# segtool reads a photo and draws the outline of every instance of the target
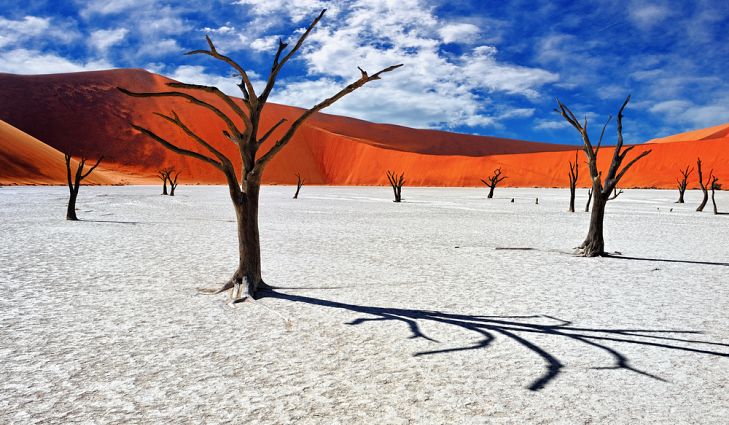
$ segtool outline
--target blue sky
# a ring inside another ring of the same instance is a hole
[[[576,1],[380,0],[327,1],[323,0],[230,0],[226,1],[102,0],[74,1],[52,0],[0,1],[0,72],[34,74],[128,67],[143,68],[187,82],[214,84],[231,94],[239,94],[230,70],[206,57],[181,55],[186,51],[205,47],[204,34],[210,34],[220,50],[239,60],[259,82],[266,77],[278,38],[293,38],[323,7],[329,10],[305,46],[281,76],[272,101],[306,107],[312,105],[359,76],[358,65],[371,72],[398,62],[406,66],[346,98],[325,112],[415,127],[564,143],[579,143],[578,135],[553,112],[556,96],[598,128],[607,115],[615,112],[628,92],[633,98],[625,119],[625,136],[628,143],[729,122],[729,1]]]

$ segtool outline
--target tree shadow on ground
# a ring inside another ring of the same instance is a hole
[[[654,258],[640,257],[627,256],[619,255],[608,255],[603,258],[618,259],[640,261],[663,262],[688,264],[705,265],[725,266],[729,266],[729,263],[723,262],[713,262],[705,261],[687,260],[665,259]]]
[[[121,224],[136,225],[141,224],[140,222],[132,221],[127,221],[105,220],[84,219],[80,219],[77,221],[86,222],[102,223]]]
[[[368,315],[346,323],[353,326],[371,322],[397,321],[406,325],[411,333],[409,339],[421,338],[436,343],[440,342],[421,331],[421,324],[431,322],[452,326],[478,334],[481,339],[477,343],[458,347],[416,352],[414,357],[488,348],[500,335],[517,343],[542,359],[546,370],[527,387],[532,391],[541,390],[558,376],[565,367],[558,357],[536,343],[530,336],[546,336],[574,341],[608,353],[613,359],[613,365],[595,369],[622,369],[665,382],[664,378],[639,369],[632,365],[627,357],[608,344],[613,343],[624,343],[669,350],[729,358],[729,343],[721,343],[692,339],[691,335],[703,334],[699,331],[620,328],[590,328],[574,326],[572,322],[545,315],[519,316],[490,316],[455,314],[435,311],[365,306],[321,299],[271,290],[263,293],[263,297],[274,298],[313,305],[340,309]],[[547,320],[552,324],[538,323]]]

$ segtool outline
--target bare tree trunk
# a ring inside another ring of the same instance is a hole
[[[231,296],[232,300],[240,299],[248,297],[255,297],[259,290],[266,287],[262,280],[261,265],[260,243],[258,225],[258,216],[260,181],[248,181],[248,191],[238,199],[233,199],[236,213],[239,248],[239,266],[232,278],[233,290]]]
[[[495,185],[496,184],[488,186],[490,187],[489,192],[487,196],[487,199],[492,199],[493,197],[495,186]]]
[[[607,198],[599,195],[594,197],[595,199],[592,208],[589,227],[587,237],[580,247],[584,251],[583,256],[590,257],[600,256],[605,254],[604,246],[603,225],[605,210],[607,203]],[[594,188],[592,193],[598,193]]]
[[[574,163],[569,162],[569,171],[568,175],[569,177],[570,191],[570,195],[569,212],[575,212],[575,201],[577,180],[579,176],[579,166],[577,158],[578,151],[575,154],[575,159]]]
[[[168,177],[168,180],[170,184],[170,191],[169,196],[174,196],[175,194],[175,190],[178,185],[178,178],[181,173],[182,172],[176,172],[173,178],[172,176],[171,171]]]
[[[587,201],[584,212],[589,212],[592,199],[593,191],[592,189],[589,189],[588,193],[588,197]]]
[[[76,213],[76,202],[78,193],[78,189],[71,189],[68,203],[67,210],[66,219],[68,220],[77,221],[78,219]]]
[[[497,185],[502,181],[508,177],[502,176],[502,172],[501,167],[499,167],[493,171],[493,175],[484,179],[480,179],[484,184],[489,187],[489,193],[486,199],[492,199],[493,197],[494,191]]]
[[[718,177],[714,176],[710,176],[709,178],[711,190],[711,196],[713,207],[714,214],[717,215],[719,214],[716,203],[715,198],[715,192],[717,189],[721,189],[721,185],[718,182]]]
[[[166,177],[163,181],[163,190],[162,195],[168,195],[167,184],[167,180]]]
[[[393,172],[388,170],[386,174],[389,182],[393,190],[394,194],[394,202],[401,203],[401,195],[402,187],[404,184],[404,172],[399,177]]]
[[[697,161],[697,168],[699,180],[699,184],[701,189],[703,193],[702,203],[697,207],[696,212],[702,212],[708,201],[708,191],[707,184],[703,182],[702,166],[702,162],[699,157]],[[709,180],[711,179],[711,175],[713,171],[709,175]]]
[[[304,184],[304,179],[302,179],[300,173],[296,173],[297,181],[297,187],[294,197],[293,195],[293,199],[298,199],[298,196],[301,188]]]

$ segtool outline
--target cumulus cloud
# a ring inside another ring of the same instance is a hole
[[[708,104],[698,105],[690,101],[677,99],[669,100],[657,103],[650,107],[649,111],[655,114],[661,115],[670,121],[691,125],[694,128],[707,127],[729,122],[729,96]]]
[[[0,51],[0,72],[31,75],[32,74],[43,74],[88,71],[113,68],[111,64],[102,60],[95,60],[84,62],[76,62],[51,53],[45,53],[33,50],[24,49],[20,48],[7,51]]]
[[[117,28],[119,29],[101,30],[96,30],[91,33],[88,41],[89,45],[98,51],[105,52],[112,46],[122,41],[126,37],[128,30],[124,28]]]
[[[558,75],[542,69],[511,64],[498,60],[498,52],[493,46],[479,45],[468,48],[459,56],[443,53],[442,46],[453,42],[470,43],[476,40],[481,29],[470,23],[442,22],[422,0],[368,0],[336,4],[337,19],[331,19],[329,13],[312,34],[297,58],[305,63],[307,79],[283,80],[271,100],[308,108],[360,76],[357,65],[372,73],[391,65],[402,62],[404,66],[334,105],[328,112],[418,127],[492,126],[503,120],[527,116],[528,108],[493,107],[489,94],[507,95],[532,100],[539,98],[539,88],[558,80]],[[249,6],[254,16],[283,16],[304,26],[301,10],[288,8],[289,2],[245,0],[237,3]],[[334,3],[311,0],[305,16],[311,16],[312,5],[329,7]],[[269,40],[270,50],[274,48],[275,34],[264,34],[259,40]]]

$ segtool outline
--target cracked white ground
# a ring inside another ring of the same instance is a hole
[[[1,187],[0,201],[0,423],[221,423],[484,423],[727,423],[729,406],[729,217],[695,212],[701,193],[689,190],[686,205],[674,204],[676,191],[628,190],[606,207],[606,249],[629,258],[577,258],[568,254],[586,235],[589,216],[585,212],[567,213],[568,190],[497,188],[495,199],[487,200],[485,189],[403,188],[403,204],[392,203],[390,188],[303,187],[298,200],[291,200],[295,187],[263,187],[261,205],[261,234],[264,280],[281,290],[256,302],[228,308],[225,295],[197,295],[196,288],[218,286],[233,274],[237,253],[234,214],[224,187],[180,186],[174,198],[159,195],[159,187],[82,187],[77,205],[80,222],[65,222],[66,187]],[[729,193],[719,192],[716,202],[729,212]],[[583,210],[587,190],[578,190],[577,209]]]

